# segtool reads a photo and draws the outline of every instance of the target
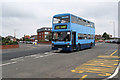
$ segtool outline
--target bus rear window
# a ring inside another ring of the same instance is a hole
[[[70,16],[61,16],[57,17],[54,17],[53,20],[53,24],[64,23],[69,23],[70,21]]]

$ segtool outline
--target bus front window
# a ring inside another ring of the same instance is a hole
[[[53,32],[53,41],[70,41],[70,32]]]
[[[61,16],[57,17],[54,17],[53,20],[53,24],[64,23],[69,23],[70,21],[70,16]]]

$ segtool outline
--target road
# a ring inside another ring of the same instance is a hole
[[[6,49],[8,50],[4,49],[2,52],[2,59],[3,61],[8,60],[15,58],[26,56],[34,54],[42,53],[46,52],[51,51],[50,45],[37,45],[27,44],[23,44],[21,43],[19,44],[20,48],[14,49]]]
[[[70,53],[60,52],[62,51],[54,52],[52,50],[51,52],[49,44],[47,47],[47,45],[42,48],[41,46],[38,47],[30,50],[26,50],[32,54],[33,55],[25,55],[20,57],[8,59],[4,58],[5,59],[1,65],[0,66],[2,66],[2,77],[5,78],[74,78],[78,80],[94,79],[98,78],[101,80],[102,78],[106,78],[112,75],[115,71],[118,65],[118,61],[120,60],[120,57],[118,57],[118,46],[117,44],[101,43],[97,43],[96,46],[90,49],[86,49],[81,51],[75,51]],[[36,55],[31,53],[35,51],[36,51]],[[118,75],[117,75],[113,78],[118,78]],[[15,53],[11,51],[11,55],[13,53]],[[21,51],[18,51],[19,53],[19,55]],[[25,54],[23,53],[21,53],[21,54]],[[37,52],[38,50],[38,54]]]

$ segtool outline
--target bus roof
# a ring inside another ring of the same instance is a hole
[[[74,16],[83,20],[85,20],[94,24],[94,23],[88,20],[82,18],[69,13],[65,13],[61,14],[57,14],[52,17],[64,16],[70,15],[69,16],[71,15]]]

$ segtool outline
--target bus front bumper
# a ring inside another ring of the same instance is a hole
[[[71,51],[72,50],[72,46],[70,45],[54,45],[53,47],[52,45],[52,50],[60,50],[58,49],[62,50],[61,49],[64,51]]]

